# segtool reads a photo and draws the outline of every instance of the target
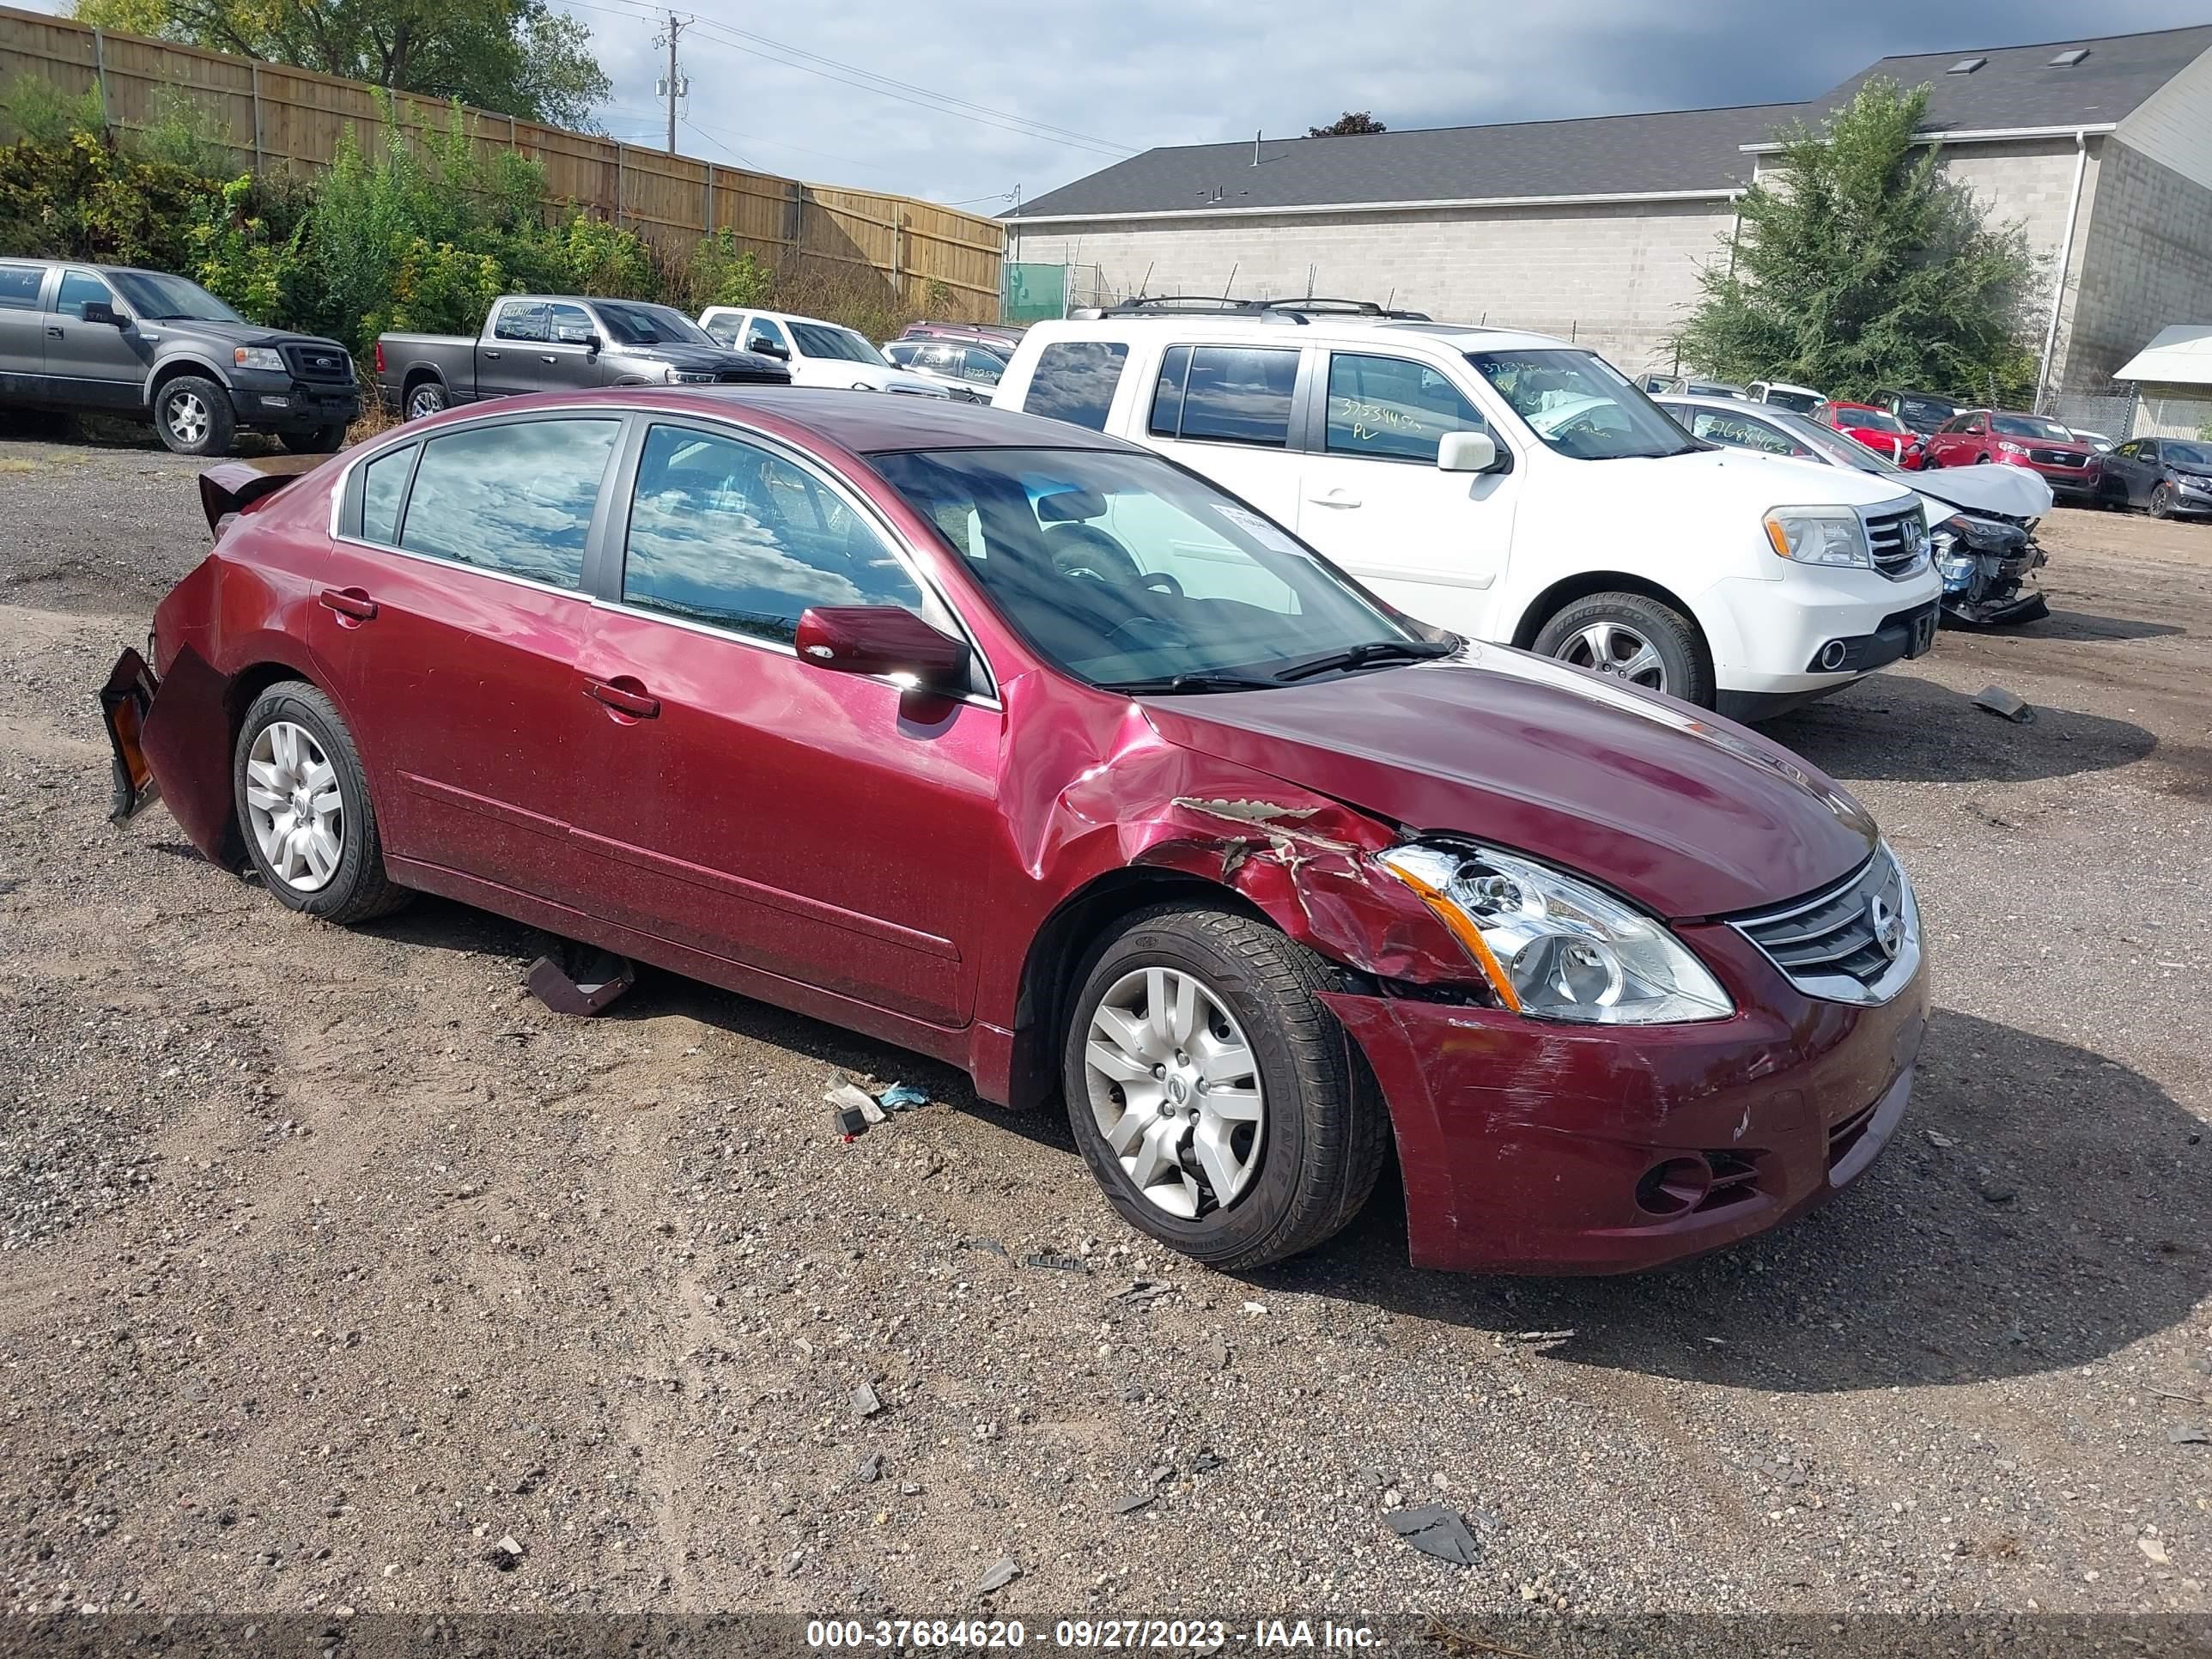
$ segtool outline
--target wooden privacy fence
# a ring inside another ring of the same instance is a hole
[[[815,185],[655,150],[471,108],[465,113],[474,143],[483,151],[513,150],[541,165],[551,195],[571,201],[681,256],[709,231],[729,230],[741,248],[780,268],[793,261],[829,261],[859,276],[872,271],[898,303],[928,311],[951,308],[978,320],[999,317],[1003,235],[997,222],[904,197]],[[255,170],[313,171],[330,166],[349,125],[365,147],[376,143],[383,123],[380,88],[300,69],[93,28],[75,21],[0,6],[0,86],[25,73],[43,77],[72,97],[97,88],[110,127],[140,131],[161,118],[164,89],[187,96],[210,117],[214,129]],[[412,144],[450,125],[451,105],[403,92],[391,95],[393,118]]]

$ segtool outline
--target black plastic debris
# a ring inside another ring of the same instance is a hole
[[[1128,1289],[1116,1293],[1116,1298],[1127,1304],[1137,1304],[1179,1293],[1182,1287],[1173,1283],[1141,1280],[1135,1281]]]
[[[1087,1274],[1089,1266],[1081,1257],[1043,1252],[1024,1255],[1022,1264],[1029,1267]]]
[[[1474,1565],[1481,1548],[1460,1515],[1440,1505],[1432,1504],[1388,1512],[1384,1519],[1399,1538],[1425,1554],[1462,1566]]]
[[[1190,1471],[1193,1475],[1205,1474],[1224,1466],[1226,1460],[1217,1455],[1210,1449],[1202,1449],[1193,1460]]]
[[[848,1140],[866,1133],[869,1126],[867,1120],[857,1109],[842,1106],[833,1106],[833,1121],[838,1133]]]
[[[523,1564],[526,1553],[519,1541],[509,1534],[503,1536],[486,1552],[484,1558],[487,1563],[501,1572],[513,1572]]]
[[[883,1403],[871,1384],[863,1382],[851,1391],[850,1401],[854,1416],[860,1419],[871,1418],[880,1413],[884,1410]]]
[[[2033,723],[2036,711],[2025,701],[2007,689],[1990,684],[1972,699],[1975,706],[2015,723]]]
[[[527,971],[526,989],[552,1012],[585,1018],[598,1014],[630,988],[635,981],[635,964],[627,958],[565,940],[555,952],[537,958]]]
[[[1014,1558],[1010,1555],[1002,1558],[990,1567],[978,1582],[976,1589],[979,1595],[989,1595],[1004,1587],[1020,1576],[1021,1570]]]

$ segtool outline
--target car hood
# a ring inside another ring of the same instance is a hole
[[[1828,778],[1783,748],[1726,720],[1544,658],[1494,645],[1470,645],[1455,659],[1255,691],[1141,699],[1150,720],[1166,740],[1340,799],[1413,831],[1456,830],[1589,876],[1669,921],[1721,915],[1773,904],[1841,880],[1870,855],[1878,833],[1866,810]]]
[[[949,395],[944,382],[913,372],[850,361],[816,359],[810,365],[826,384],[833,379],[843,385],[866,385],[876,390],[943,398]]]
[[[755,374],[765,380],[787,378],[787,371],[780,361],[758,354],[716,346],[702,346],[679,342],[635,345],[614,344],[607,349],[613,355],[663,363],[683,369],[703,372],[739,368]]]
[[[1649,520],[1676,514],[1689,521],[1710,522],[1717,509],[1740,508],[1747,514],[1753,527],[1765,510],[1778,506],[1909,507],[1912,502],[1912,489],[1881,477],[1825,462],[1765,455],[1746,450],[1725,447],[1668,457],[1623,459],[1584,465],[1634,470],[1623,477],[1640,500],[1640,512]]]
[[[1923,495],[1954,507],[2024,520],[2038,519],[2051,509],[2054,500],[2050,487],[2039,476],[2026,468],[1995,463],[1925,471],[1915,477],[1914,485]]]
[[[137,323],[140,329],[177,339],[192,341],[221,347],[299,345],[324,348],[343,356],[347,349],[336,341],[246,322],[233,323],[210,319],[143,319]]]

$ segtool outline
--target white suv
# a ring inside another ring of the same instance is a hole
[[[726,307],[709,307],[697,318],[699,326],[724,345],[774,357],[787,363],[795,385],[906,393],[943,398],[951,396],[948,388],[938,382],[891,365],[874,345],[854,330],[822,319],[791,314]]]
[[[1778,713],[1933,646],[1941,587],[1917,496],[1880,477],[1722,448],[1692,438],[1602,359],[1547,336],[1436,323],[1333,319],[1287,308],[1242,314],[1122,314],[1033,325],[1023,338],[993,402],[1115,434],[1167,455],[1243,497],[1408,613],[1470,637],[1519,645],[1750,720]]]

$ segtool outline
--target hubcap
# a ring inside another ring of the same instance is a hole
[[[1110,988],[1090,1020],[1085,1052],[1085,1074],[1091,1106],[1100,1132],[1145,1200],[1169,1215],[1188,1219],[1238,1201],[1258,1170],[1264,1130],[1264,1104],[1256,1059],[1233,1014],[1200,979],[1177,969],[1150,966],[1127,973]]]
[[[246,806],[252,832],[266,866],[290,888],[301,893],[319,890],[332,878],[343,857],[344,825],[342,800],[333,768],[312,734],[299,724],[282,720],[270,723],[256,735],[247,759]]]
[[[1593,623],[1577,631],[1559,648],[1558,656],[1569,663],[1661,691],[1668,690],[1662,660],[1649,639],[1632,626],[1608,621]]]
[[[167,420],[170,430],[179,441],[188,445],[200,442],[206,436],[210,422],[207,406],[197,393],[181,392],[170,398],[167,407]]]

